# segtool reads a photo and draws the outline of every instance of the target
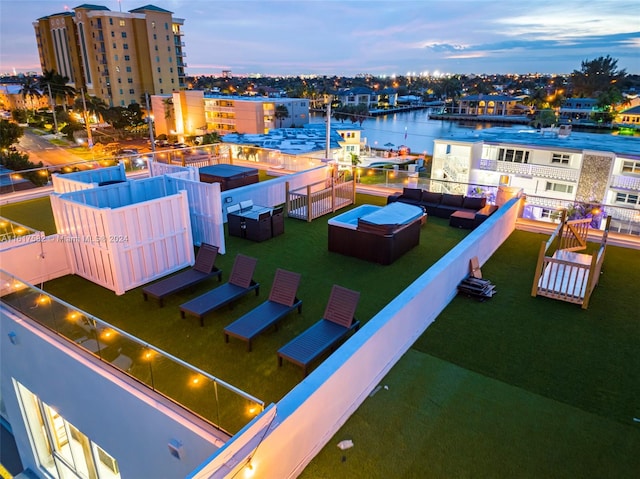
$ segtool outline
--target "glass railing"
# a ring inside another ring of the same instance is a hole
[[[63,174],[87,170],[103,168],[118,165],[120,162],[124,164],[126,173],[134,173],[148,171],[148,163],[151,157],[147,154],[141,155],[133,155],[82,161],[65,164],[25,170],[6,172],[0,172],[0,195],[22,192],[36,191],[40,188],[52,186],[51,174]]]
[[[36,230],[16,222],[0,216],[0,249],[2,249],[2,244],[11,242],[18,243],[22,241],[28,241],[35,240],[29,236],[36,234]]]
[[[87,313],[0,269],[0,292],[4,303],[64,338],[77,347],[107,363],[204,419],[215,427],[232,435],[240,430],[264,409],[264,402],[205,372]]]

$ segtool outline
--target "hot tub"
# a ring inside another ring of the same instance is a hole
[[[426,215],[421,207],[402,203],[393,203],[383,207],[372,205],[363,205],[328,220],[328,247],[329,251],[338,253],[382,264],[390,264],[409,250],[419,244],[420,228]]]

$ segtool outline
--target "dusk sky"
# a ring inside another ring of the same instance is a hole
[[[409,73],[570,73],[580,67],[582,61],[608,55],[618,60],[618,67],[636,74],[640,73],[640,0],[538,0],[531,2],[512,0],[492,1],[488,0],[404,1],[369,0],[304,0],[290,1],[268,0],[140,0],[92,0],[67,3],[55,0],[0,0],[0,72],[41,71],[32,22],[38,18],[86,3],[106,6],[112,10],[127,11],[150,3],[173,12],[175,17],[184,19],[184,37],[188,75],[219,74],[223,70],[231,70],[233,74],[292,75],[318,74],[349,76],[364,73],[379,75],[405,75]]]

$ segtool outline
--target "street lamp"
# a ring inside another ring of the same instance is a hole
[[[150,106],[149,101],[149,96],[148,92],[145,92],[145,97],[147,113],[147,120],[148,126],[151,145],[151,149],[153,153],[153,160],[155,160],[155,143],[153,129],[153,118],[151,114]]]

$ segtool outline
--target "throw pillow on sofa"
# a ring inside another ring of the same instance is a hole
[[[402,196],[407,199],[416,201],[420,201],[422,198],[422,191],[421,189],[409,188],[403,188],[403,191]]]
[[[486,204],[486,197],[465,197],[463,203],[462,207],[465,209],[476,210],[476,211],[482,209]]]
[[[445,206],[458,207],[462,207],[464,197],[463,195],[443,194],[441,205]]]
[[[422,194],[422,203],[437,204],[435,205],[440,204],[443,194],[441,193],[436,193],[427,191],[423,191]]]

